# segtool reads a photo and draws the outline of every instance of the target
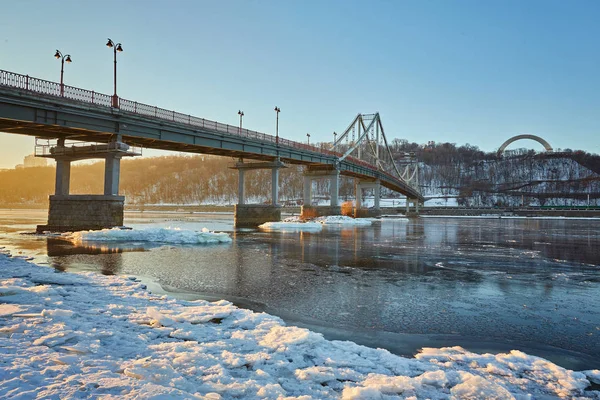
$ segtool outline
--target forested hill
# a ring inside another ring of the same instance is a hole
[[[406,159],[406,154],[413,153],[419,162],[421,189],[426,197],[456,198],[460,205],[518,205],[523,201],[532,205],[585,205],[589,194],[592,204],[600,204],[600,156],[579,151],[567,151],[551,154],[522,150],[511,151],[499,159],[492,153],[486,153],[471,145],[459,146],[449,143],[421,145],[396,139],[390,144],[394,157],[400,162]],[[175,156],[122,160],[120,192],[129,204],[235,204],[237,200],[237,171],[228,168],[235,162],[231,158],[207,156]],[[54,167],[35,167],[0,171],[0,204],[45,204],[54,187]],[[101,194],[103,189],[104,162],[90,164],[77,163],[73,165],[71,175],[71,194]],[[290,166],[280,172],[280,197],[283,203],[297,204],[302,196],[302,166]],[[270,199],[271,170],[258,170],[247,173],[246,194],[251,202],[266,202]],[[340,189],[341,199],[351,199],[353,195],[353,181],[343,177]],[[316,197],[328,198],[328,182],[317,182]],[[396,194],[383,193],[389,197]]]

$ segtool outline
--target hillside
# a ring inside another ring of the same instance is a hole
[[[486,153],[471,145],[459,146],[449,143],[420,145],[396,139],[390,145],[394,158],[401,163],[407,153],[413,153],[419,162],[419,180],[423,194],[428,198],[456,198],[457,204],[466,206],[526,205],[587,205],[589,195],[591,205],[600,205],[600,156],[579,151],[566,151],[554,154],[537,154],[533,151],[521,150],[511,151],[501,158],[492,153]],[[235,160],[223,157],[174,155],[152,158],[127,159],[122,161],[120,193],[126,196],[127,203],[136,205],[153,204],[235,204],[237,200],[237,171],[230,169]],[[0,171],[0,204],[10,205],[19,204],[31,205],[44,204],[54,189],[54,167],[30,168]],[[74,164],[72,168],[71,194],[102,194],[104,162],[97,162],[92,164]],[[291,166],[280,172],[280,201],[285,204],[297,204],[302,197],[302,166]],[[251,202],[260,203],[269,201],[271,170],[260,170],[247,173],[246,194]],[[353,199],[353,179],[341,178],[340,199]],[[314,192],[317,198],[328,198],[328,181],[317,182]],[[387,197],[403,197],[398,194],[384,193]]]

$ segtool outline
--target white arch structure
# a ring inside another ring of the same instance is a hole
[[[517,135],[505,141],[500,147],[497,152],[497,156],[501,156],[507,146],[514,142],[518,140],[524,139],[528,139],[536,141],[544,146],[545,150],[548,152],[552,152],[553,150],[552,146],[548,142],[542,138],[538,136],[530,134],[523,134],[521,135]]]

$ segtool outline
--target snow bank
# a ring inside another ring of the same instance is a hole
[[[156,228],[134,229],[129,230],[125,229],[114,228],[97,231],[83,231],[66,234],[63,236],[75,242],[104,241],[152,242],[183,244],[201,244],[228,243],[232,241],[227,233],[221,233],[211,232],[205,228],[201,232],[176,228]]]
[[[89,273],[66,274],[0,254],[0,398],[183,398],[231,399],[235,398],[372,399],[406,398],[463,399],[487,399],[576,397],[600,399],[600,392],[583,391],[589,383],[584,373],[566,370],[546,360],[517,351],[495,355],[470,353],[459,347],[424,350],[413,359],[398,357],[385,350],[368,348],[351,342],[327,341],[320,334],[284,324],[279,318],[238,308],[228,302],[186,301],[150,294],[135,280]],[[587,371],[589,377],[596,376],[597,371]]]

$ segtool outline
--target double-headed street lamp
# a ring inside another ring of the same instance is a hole
[[[241,137],[242,125],[242,117],[244,116],[244,112],[240,110],[238,112],[239,117],[240,116],[239,130],[239,134]]]
[[[276,142],[277,146],[279,144],[278,127],[278,119],[279,113],[281,110],[276,105],[274,109],[274,110],[276,113]]]
[[[61,65],[60,86],[60,95],[63,96],[64,94],[64,86],[63,82],[64,70],[64,64],[65,62],[70,63],[72,62],[70,54],[64,55],[57,49],[55,55],[53,56],[57,59],[61,59]]]
[[[105,45],[110,48],[113,48],[114,52],[114,94],[112,100],[112,105],[115,109],[119,107],[117,93],[117,61],[116,56],[117,52],[121,52],[123,51],[121,43],[119,43],[115,44],[109,37],[107,44]]]
[[[310,145],[310,134],[309,133],[305,134],[307,135],[307,144]]]

